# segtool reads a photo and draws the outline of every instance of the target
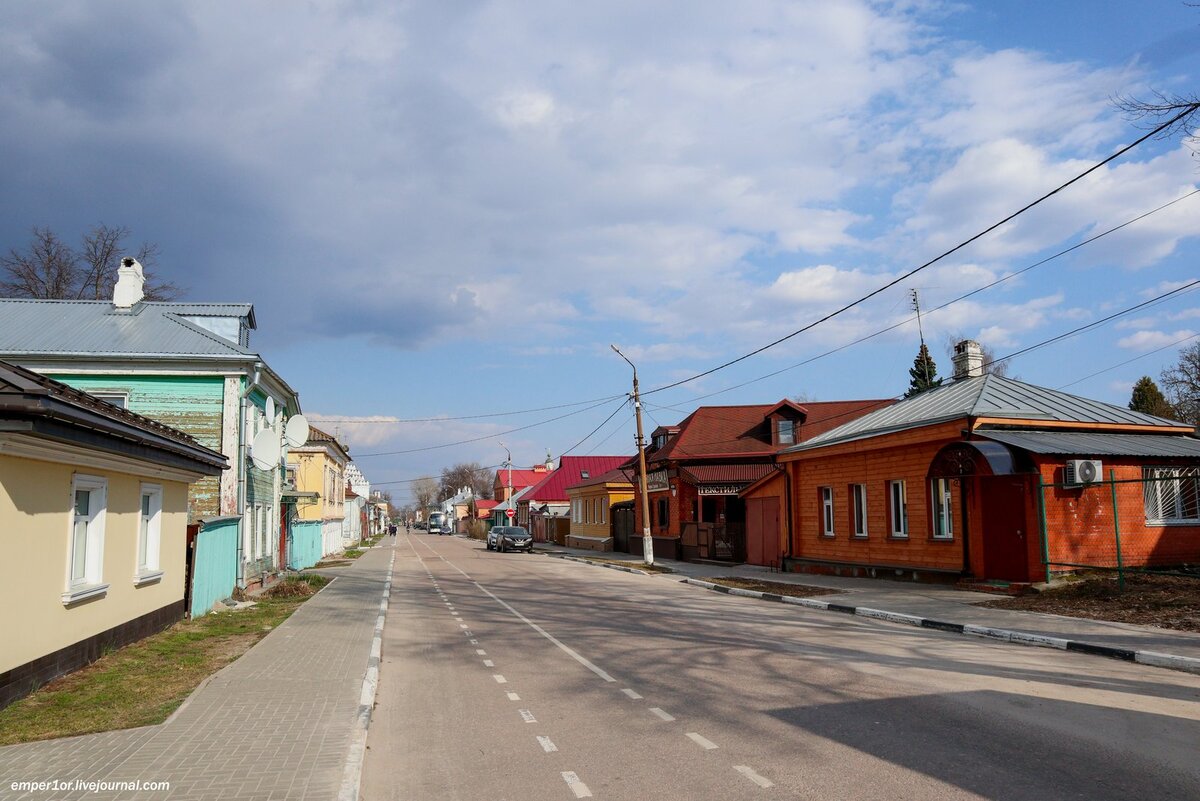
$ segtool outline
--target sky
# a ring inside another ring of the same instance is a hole
[[[648,429],[677,422],[699,405],[896,397],[905,391],[922,332],[942,375],[950,374],[949,342],[971,336],[1000,357],[1034,346],[1200,278],[1200,171],[1197,142],[1152,138],[1004,226],[854,307],[748,359],[670,389],[656,391],[760,348],[894,281],[1038,198],[1146,133],[1114,108],[1113,98],[1197,93],[1200,82],[1200,10],[1177,0],[692,2],[336,2],[44,2],[13,0],[0,4],[0,251],[26,248],[35,225],[73,241],[94,224],[122,225],[159,247],[158,274],[186,288],[186,301],[253,302],[259,326],[250,343],[296,389],[309,420],[343,437],[367,479],[405,503],[410,479],[462,461],[527,465],[564,454],[634,453],[629,366],[609,349],[614,343],[638,366]],[[1010,360],[1010,376],[1124,406],[1138,377],[1157,376],[1200,331],[1200,294],[1190,290]],[[1056,254],[1153,210],[1140,220],[1062,255]],[[923,310],[919,331],[910,306],[914,289]]]

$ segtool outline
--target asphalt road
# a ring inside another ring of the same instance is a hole
[[[1057,651],[1027,648],[707,592],[665,577],[637,576],[539,555],[496,554],[467,539],[417,534],[397,537],[394,583],[383,643],[380,683],[362,780],[364,799],[463,799],[533,801],[582,798],[666,801],[721,799],[996,799],[1200,799],[1200,677]]]

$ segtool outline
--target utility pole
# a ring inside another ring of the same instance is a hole
[[[512,465],[511,452],[502,442],[498,442],[506,451],[507,481],[507,496],[506,501],[511,509],[516,509],[512,502]],[[515,522],[515,517],[509,518],[510,522]]]
[[[910,290],[912,307],[916,313],[918,325],[921,349],[920,354],[925,354],[926,350],[920,313],[919,297],[919,293],[918,289],[914,288]],[[931,384],[932,378],[929,371],[929,358],[923,360],[927,388]]]
[[[640,490],[642,510],[643,542],[644,561],[648,565],[654,565],[653,543],[650,527],[650,517],[648,501],[647,476],[642,417],[641,412],[639,388],[636,367],[615,345],[611,345],[612,349],[633,368],[633,388],[632,397],[635,409],[640,481]]]

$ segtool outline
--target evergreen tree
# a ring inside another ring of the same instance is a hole
[[[1134,385],[1128,407],[1131,410],[1171,419],[1178,419],[1173,407],[1160,390],[1157,384],[1148,376],[1144,376]]]
[[[937,367],[926,345],[922,344],[913,366],[909,371],[910,377],[910,385],[904,397],[908,398],[937,387],[941,385],[942,379],[937,377]]]

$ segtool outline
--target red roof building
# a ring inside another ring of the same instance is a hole
[[[545,527],[546,518],[559,518],[565,522],[569,520],[570,501],[566,488],[591,477],[601,475],[629,461],[629,456],[562,456],[557,469],[543,475],[542,480],[536,484],[517,501],[517,520],[519,525],[528,527],[536,540],[564,541],[570,524],[565,524],[560,531],[548,532]]]
[[[499,502],[505,501],[511,496],[542,481],[553,469],[552,464],[543,464],[529,469],[501,468],[496,472],[493,489],[493,497]]]

